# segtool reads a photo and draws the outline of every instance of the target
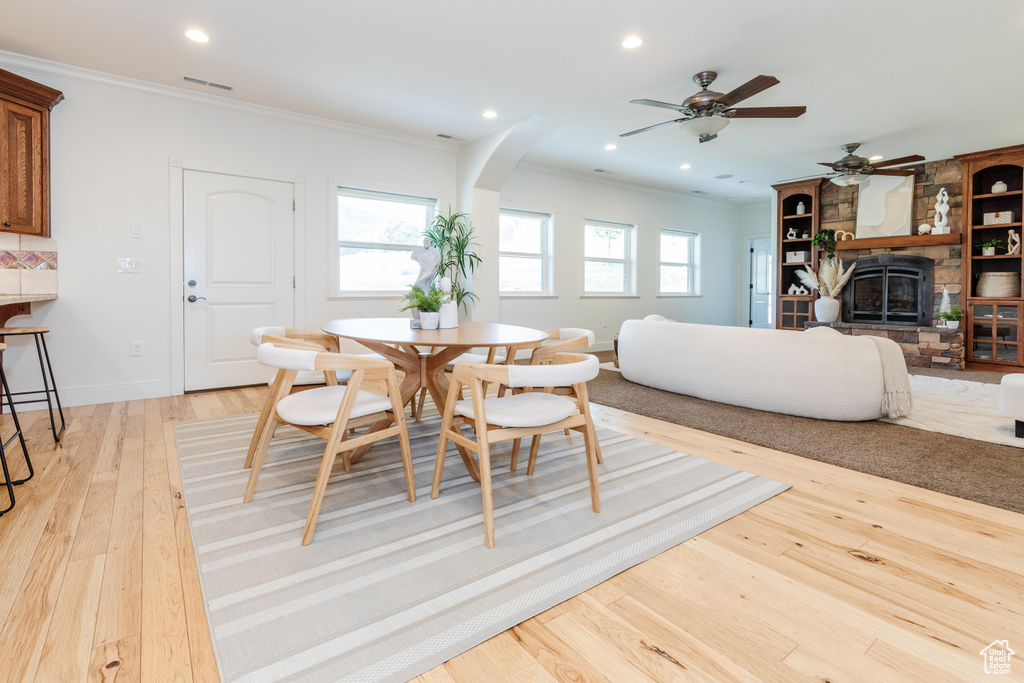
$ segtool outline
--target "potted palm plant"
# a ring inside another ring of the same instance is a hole
[[[447,215],[438,215],[433,224],[424,233],[432,245],[440,251],[440,261],[437,276],[450,278],[451,284],[451,297],[454,302],[468,311],[468,304],[478,297],[466,286],[466,279],[470,276],[481,261],[480,256],[472,252],[476,243],[474,236],[474,229],[470,223],[469,214],[453,212],[450,206]]]

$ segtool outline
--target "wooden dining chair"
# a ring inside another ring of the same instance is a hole
[[[261,326],[253,329],[250,334],[250,342],[257,347],[264,343],[291,343],[310,348],[330,352],[339,352],[338,339],[331,335],[281,326]],[[298,372],[292,387],[314,386],[320,384],[335,385],[346,382],[351,373],[347,372],[338,373],[312,372]],[[260,435],[270,416],[273,406],[273,391],[270,391],[263,403],[244,463],[244,468],[248,469],[251,465]],[[273,385],[273,377],[268,384]]]
[[[527,475],[533,475],[542,434],[569,428],[583,433],[593,510],[600,513],[596,451],[597,442],[589,405],[586,382],[597,376],[599,370],[597,358],[591,355],[552,352],[549,364],[521,365],[506,365],[459,363],[454,368],[452,385],[446,402],[433,479],[431,497],[438,498],[448,442],[478,455],[485,531],[485,544],[489,549],[495,546],[494,516],[491,479],[490,447],[493,443],[533,436]],[[485,398],[485,383],[503,384],[511,388],[550,387],[551,391],[530,390],[501,397]],[[462,386],[470,386],[471,400],[459,400]],[[469,438],[460,430],[463,425],[474,427],[475,439]]]
[[[471,362],[493,364],[504,364],[513,347],[508,347],[505,354],[498,355],[498,347],[490,347],[487,354],[463,353],[446,366],[445,372],[450,374],[456,362]],[[426,398],[428,391],[427,387],[422,387],[417,398],[411,403],[411,412],[416,423],[421,421]],[[438,352],[438,346],[431,346],[431,353]]]
[[[395,365],[386,360],[326,352],[299,345],[264,343],[258,348],[257,359],[261,364],[278,369],[272,388],[272,413],[260,433],[243,502],[252,501],[264,460],[278,424],[288,424],[327,440],[314,490],[302,542],[306,546],[312,539],[319,511],[336,458],[341,453],[345,471],[350,469],[348,458],[352,450],[397,435],[404,468],[408,500],[413,503],[416,499],[411,450]],[[295,378],[301,371],[334,373],[343,371],[351,373],[346,386],[332,385],[291,393]],[[350,438],[349,429],[371,425],[385,418],[393,422],[392,426]],[[368,382],[384,383],[386,396],[360,390]]]
[[[594,345],[596,337],[593,331],[583,328],[561,328],[545,330],[547,339],[534,345],[531,354],[530,365],[548,364],[555,353],[581,351]],[[513,443],[512,456],[510,466],[512,471],[516,471],[521,439],[516,439]],[[599,444],[595,440],[597,451],[597,460],[599,464],[603,464],[603,457]],[[499,396],[503,396],[510,388],[503,385],[498,390]],[[518,389],[513,393],[521,393],[523,389]],[[565,434],[569,436],[569,430],[565,429]]]

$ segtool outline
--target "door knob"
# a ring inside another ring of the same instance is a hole
[[[4,227],[9,227],[11,226],[11,222],[9,221],[5,221],[3,224]]]
[[[194,295],[190,295],[186,298],[189,302],[194,303],[198,300],[206,300],[206,298],[204,297],[198,297]]]

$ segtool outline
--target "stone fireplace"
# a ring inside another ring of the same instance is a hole
[[[930,326],[933,314],[934,260],[918,256],[889,253],[859,258],[849,263],[856,264],[852,277],[842,293],[842,317],[844,322],[855,323],[921,326]]]

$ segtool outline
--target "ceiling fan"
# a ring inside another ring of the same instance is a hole
[[[718,76],[715,71],[702,71],[693,76],[693,80],[701,86],[701,91],[689,97],[679,105],[646,99],[634,99],[631,103],[675,110],[681,113],[684,117],[621,134],[620,137],[626,137],[674,123],[682,123],[691,132],[697,135],[701,143],[715,139],[720,131],[734,118],[794,118],[806,113],[806,106],[734,108],[734,105],[779,83],[776,77],[761,75],[725,94],[707,89]]]
[[[841,186],[855,185],[867,180],[869,175],[887,175],[891,176],[914,175],[914,171],[906,169],[886,168],[882,167],[898,166],[910,163],[924,161],[926,157],[919,155],[911,155],[888,160],[883,160],[872,162],[867,158],[855,154],[856,150],[860,147],[860,143],[850,143],[842,146],[843,151],[847,153],[844,157],[834,162],[819,162],[819,164],[831,168],[834,173],[821,176],[830,179],[832,183]],[[818,176],[807,176],[811,178]]]

